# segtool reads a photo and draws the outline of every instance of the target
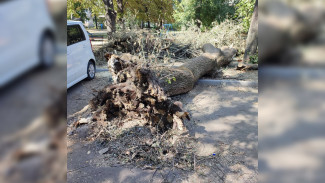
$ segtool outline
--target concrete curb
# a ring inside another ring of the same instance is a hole
[[[96,72],[103,72],[108,71],[108,69],[96,68]]]
[[[304,67],[306,68],[296,67],[292,66],[292,67],[269,66],[263,66],[259,71],[260,77],[264,79],[270,78],[273,79],[278,79],[285,80],[283,79],[294,80],[305,78],[316,79],[325,78],[325,74],[324,69],[323,67],[310,67],[312,68]]]
[[[219,80],[205,79],[202,79],[198,80],[197,84],[209,85],[216,86],[230,86],[247,87],[258,87],[258,82],[256,81],[247,81],[229,80]]]

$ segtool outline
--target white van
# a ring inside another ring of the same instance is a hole
[[[81,21],[67,21],[67,88],[69,88],[75,84],[86,78],[91,79],[95,78],[96,68],[96,63],[94,55],[92,51],[92,46],[88,34],[83,25]]]
[[[13,0],[11,1],[1,1],[0,6],[0,83],[0,88],[11,82],[14,79],[35,67],[41,65],[45,67],[49,67],[54,64],[55,58],[55,28],[49,10],[49,3],[45,0]]]

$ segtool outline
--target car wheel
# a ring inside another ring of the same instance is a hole
[[[94,62],[90,61],[88,63],[87,71],[88,79],[90,80],[95,78],[96,68]]]
[[[40,48],[40,58],[41,66],[48,68],[54,64],[55,50],[55,45],[54,40],[50,35],[46,35],[42,38]]]

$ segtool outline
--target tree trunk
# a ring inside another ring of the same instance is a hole
[[[97,22],[97,18],[96,13],[94,19],[95,17],[95,21],[96,29],[98,29]]]
[[[142,30],[144,27],[144,23],[141,19],[141,26],[140,26]]]
[[[103,1],[105,5],[106,14],[105,16],[107,27],[108,34],[109,33],[111,33],[116,31],[116,13],[114,9],[114,7],[113,0],[103,0]]]
[[[159,67],[151,66],[147,63],[141,61],[130,54],[125,54],[120,57],[116,55],[106,54],[105,56],[108,60],[108,66],[114,80],[114,84],[106,87],[97,94],[90,102],[90,108],[94,111],[93,116],[93,120],[99,122],[106,122],[116,118],[121,122],[131,119],[134,121],[142,121],[162,133],[166,132],[167,130],[172,129],[179,131],[187,130],[182,121],[189,118],[188,113],[183,111],[182,107],[182,103],[178,101],[174,102],[167,96],[170,96],[185,93],[191,90],[198,79],[212,70],[218,65],[217,61],[221,55],[225,56],[228,53],[224,53],[210,44],[205,44],[203,47],[204,54],[196,58],[191,59],[181,66],[176,68],[164,66]],[[231,58],[233,55],[227,55]],[[236,53],[234,49],[232,53]]]
[[[150,77],[155,77],[150,79],[157,80],[158,85],[163,89],[167,96],[171,96],[180,94],[185,93],[191,90],[194,86],[197,80],[201,77],[221,66],[223,66],[231,61],[232,57],[236,54],[236,50],[232,48],[225,48],[219,49],[210,44],[205,44],[202,48],[204,52],[201,56],[191,59],[187,61],[182,65],[178,67],[156,66],[150,66],[146,69],[151,73]],[[129,54],[126,54],[121,57],[115,55],[107,54],[105,56],[108,60],[108,66],[113,78],[114,83],[122,83],[126,81],[128,77],[132,75],[131,72],[137,72],[134,70],[141,69],[141,60]]]
[[[160,29],[163,29],[163,22],[164,21],[160,20]]]
[[[246,40],[246,46],[243,60],[245,64],[247,64],[251,55],[256,54],[257,49],[258,45],[258,0],[256,0],[253,14],[251,20],[250,28],[249,29],[248,36]],[[239,67],[241,67],[240,65]]]
[[[119,16],[119,21],[122,25],[122,29],[124,30],[125,28],[124,21],[123,16],[124,18],[124,7],[123,0],[116,0],[117,4],[118,11],[120,18]]]
[[[147,28],[150,28],[150,21],[147,21],[147,25],[148,23]]]

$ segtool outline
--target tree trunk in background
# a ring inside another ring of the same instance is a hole
[[[123,0],[116,0],[117,4],[117,6],[118,10],[117,8],[119,15],[120,13],[119,21],[122,25],[122,29],[124,30],[125,28],[123,16],[124,14],[124,7]]]
[[[150,21],[146,22],[149,24],[147,25],[149,29],[150,27]]]
[[[96,29],[98,29],[97,24],[97,18],[96,13],[94,19],[95,17],[95,21]]]
[[[249,29],[248,36],[246,40],[246,46],[243,60],[245,64],[249,61],[249,57],[254,54],[256,53],[258,45],[258,0],[256,0],[253,14],[251,20],[250,28]],[[241,67],[240,65],[239,67]]]
[[[163,23],[161,19],[160,22],[160,29],[163,29]]]
[[[114,9],[114,7],[113,0],[103,0],[103,1],[105,5],[106,14],[105,16],[107,27],[108,34],[109,33],[111,33],[116,31],[116,13]]]

